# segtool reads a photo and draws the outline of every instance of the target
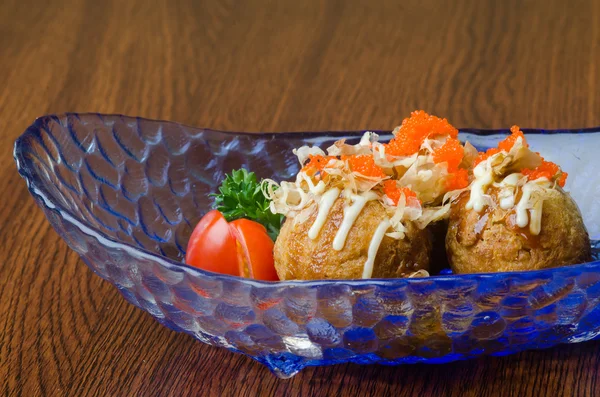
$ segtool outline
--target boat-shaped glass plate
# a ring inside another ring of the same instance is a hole
[[[533,149],[541,152],[549,160],[559,163],[570,176],[566,187],[579,205],[592,240],[595,261],[586,264],[536,271],[487,274],[434,276],[430,278],[308,281],[269,283],[205,272],[182,264],[187,240],[194,226],[211,205],[209,194],[215,191],[227,172],[242,167],[276,180],[291,180],[300,167],[291,149],[307,144],[326,147],[342,137],[357,141],[363,131],[265,134],[223,132],[186,126],[176,123],[113,115],[87,114],[65,114],[40,117],[16,141],[14,154],[17,165],[32,194],[57,232],[96,274],[112,283],[127,301],[151,314],[158,322],[174,330],[186,332],[200,341],[247,355],[269,367],[278,377],[290,377],[305,367],[348,362],[371,364],[445,363],[486,354],[501,355],[594,339],[600,336],[600,263],[595,240],[600,238],[600,178],[598,152],[600,145],[600,128],[580,130],[524,130]],[[508,131],[461,130],[460,139],[469,141],[479,149],[494,146]]]

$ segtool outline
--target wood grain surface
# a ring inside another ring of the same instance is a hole
[[[51,228],[18,175],[11,156],[14,139],[39,115],[65,111],[117,113],[174,120],[192,125],[231,130],[263,131],[392,128],[413,109],[422,108],[447,118],[458,127],[506,127],[515,122],[523,127],[574,128],[600,125],[600,1],[522,0],[435,0],[371,1],[366,0],[178,1],[73,0],[65,1],[1,0],[0,5],[0,315],[0,396],[244,395],[543,396],[600,395],[600,342],[590,342],[499,358],[486,358],[444,365],[391,367],[347,365],[306,369],[290,380],[280,380],[251,359],[206,345],[162,327],[146,313],[126,303],[114,288],[93,274]]]

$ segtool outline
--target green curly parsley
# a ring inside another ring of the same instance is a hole
[[[269,208],[270,200],[262,193],[261,184],[254,173],[242,168],[242,169],[232,171],[230,175],[226,175],[226,177],[219,188],[219,193],[210,195],[216,198],[213,207],[221,212],[228,222],[242,218],[246,218],[257,222],[265,226],[270,237],[275,241],[280,231],[282,222],[284,217],[280,214],[273,214]]]

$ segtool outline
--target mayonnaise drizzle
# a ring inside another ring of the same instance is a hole
[[[543,200],[540,198],[535,202],[532,208],[529,208],[529,202],[531,199],[532,193],[537,190],[540,186],[549,188],[550,184],[547,178],[540,178],[533,181],[527,182],[522,189],[522,196],[515,208],[516,218],[516,225],[522,228],[529,224],[530,232],[534,235],[538,235],[541,230],[541,223],[543,204]],[[531,223],[529,220],[529,212],[531,212]]]
[[[543,200],[539,199],[531,210],[531,218],[529,226],[531,234],[538,235],[541,231],[541,223],[543,211]]]
[[[340,194],[340,188],[332,188],[323,194],[321,198],[318,203],[318,213],[315,221],[309,230],[308,237],[313,240],[316,239],[320,231],[324,225],[331,209]]]
[[[362,278],[364,279],[371,278],[373,272],[374,262],[381,243],[384,237],[386,232],[391,225],[389,220],[387,218],[380,222],[371,239],[368,250],[368,256],[363,268]]]
[[[470,197],[465,207],[468,210],[472,209],[477,212],[481,212],[485,205],[485,193],[489,185],[493,183],[493,172],[489,159],[488,160],[477,165],[474,169],[474,173],[475,179],[472,184]]]
[[[362,210],[368,201],[374,200],[378,199],[378,195],[370,191],[361,195],[351,194],[348,197],[354,202],[349,206],[345,206],[343,211],[344,213],[342,222],[333,240],[332,248],[337,251],[341,251],[344,247],[347,236],[354,223]],[[347,195],[347,192],[343,192]]]
[[[311,177],[306,174],[307,173],[301,172],[297,175],[300,180],[304,180],[307,184],[309,188],[309,192],[313,194],[318,195],[322,194],[325,190],[326,186],[324,182],[321,179],[315,186],[314,184]]]
[[[498,195],[499,200],[500,204],[500,208],[507,210],[513,208],[515,204],[515,191],[520,179],[522,178],[522,174],[518,173],[513,173],[504,178],[498,185],[501,189]]]
[[[481,212],[486,205],[488,205],[489,198],[486,194],[488,187],[492,184],[501,190],[497,193],[500,208],[504,210],[515,208],[515,220],[516,226],[523,228],[529,225],[529,230],[532,235],[538,235],[541,230],[541,225],[543,205],[543,196],[535,197],[534,193],[551,187],[550,181],[546,178],[541,178],[523,183],[523,174],[519,173],[513,173],[507,176],[499,183],[494,183],[494,171],[491,164],[495,156],[493,156],[477,165],[474,170],[475,179],[472,184],[469,200],[465,206],[468,210],[472,209],[477,212]],[[522,193],[518,203],[515,206],[517,190],[519,185],[523,185],[521,189]]]

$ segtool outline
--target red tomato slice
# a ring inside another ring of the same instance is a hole
[[[212,210],[205,215],[196,226],[192,234],[188,243],[186,255],[186,264],[209,271],[233,275],[240,276],[237,253],[237,245],[236,240],[231,232],[229,224],[220,212],[216,210]]]
[[[228,223],[221,213],[215,209],[205,215],[196,226],[188,243],[186,258],[186,264],[209,271],[269,281],[279,281],[274,265],[273,250],[274,244],[263,225],[247,219],[239,219]]]
[[[245,277],[268,281],[278,281],[279,279],[275,270],[273,252],[274,244],[263,225],[247,219],[238,219],[229,224],[238,242],[238,246],[240,255],[239,263],[240,267],[240,274]]]

